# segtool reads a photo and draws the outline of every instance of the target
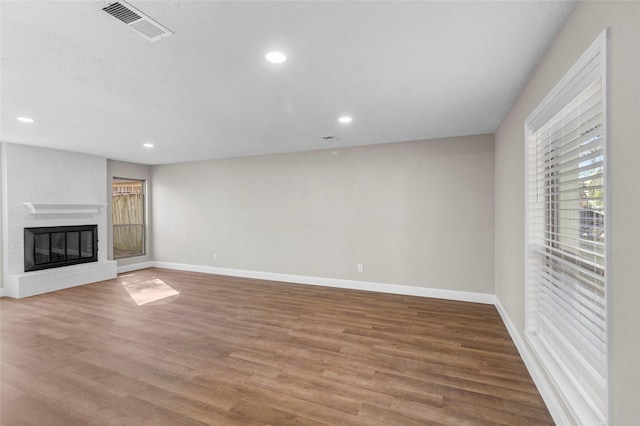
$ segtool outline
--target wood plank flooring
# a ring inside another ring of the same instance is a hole
[[[19,300],[1,299],[1,374],[0,423],[5,426],[22,425],[413,425],[438,424],[509,425],[554,424],[494,306],[487,305],[236,278],[152,268],[125,274],[112,280]],[[157,277],[181,293],[178,297],[137,307],[123,287],[122,282],[143,281]]]

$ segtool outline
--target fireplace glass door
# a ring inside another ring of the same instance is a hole
[[[24,262],[25,272],[71,265],[97,261],[97,225],[85,225],[81,226],[45,227],[24,229]]]

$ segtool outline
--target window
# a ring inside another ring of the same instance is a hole
[[[605,103],[606,75],[606,31],[594,43],[526,121],[528,183],[527,192],[527,298],[526,339],[580,424],[607,424],[608,393],[607,388],[607,244],[606,221],[607,216]]]
[[[141,180],[118,178],[113,178],[112,187],[112,212],[113,234],[113,258],[117,259],[126,257],[144,255],[145,253],[145,204],[144,197],[145,181]]]

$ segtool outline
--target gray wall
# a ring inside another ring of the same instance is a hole
[[[337,153],[322,151],[156,166],[152,167],[154,260],[256,271],[345,279],[492,294],[494,290],[494,194],[494,148],[492,135],[475,136],[341,149]],[[364,272],[357,272],[357,263],[364,264]]]
[[[152,196],[151,183],[151,166],[112,160],[107,160],[107,164],[108,208],[108,221],[107,225],[108,229],[108,258],[113,260],[113,234],[111,192],[111,185],[114,177],[123,178],[129,178],[143,180],[147,182],[146,192],[145,196],[146,222],[145,236],[146,242],[146,251],[144,256],[139,256],[121,259],[117,259],[118,267],[150,261],[153,261],[152,239],[152,231],[151,220],[152,212],[150,208]]]
[[[613,399],[612,409],[614,425],[637,424],[640,417],[638,398],[640,394],[640,334],[638,330],[640,323],[640,222],[637,215],[640,210],[640,195],[637,187],[640,182],[640,2],[580,2],[496,133],[495,206],[495,254],[496,294],[518,330],[523,332],[525,315],[524,258],[524,122],[526,118],[593,41],[606,27],[610,27],[609,60],[609,162],[611,198],[608,214],[611,248],[609,277],[611,317],[612,375],[610,379]]]

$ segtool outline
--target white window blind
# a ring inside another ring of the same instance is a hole
[[[587,52],[527,122],[528,153],[527,338],[563,396],[578,421],[583,424],[607,423],[607,369],[606,224],[606,145],[604,95],[604,34]]]

